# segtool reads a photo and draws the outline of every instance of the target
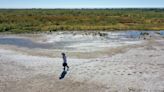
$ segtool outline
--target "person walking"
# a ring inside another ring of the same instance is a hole
[[[67,63],[67,58],[65,54],[66,53],[62,53],[63,63],[63,67],[65,68],[63,68],[65,72],[66,66],[67,68],[67,72],[69,69],[69,67]]]

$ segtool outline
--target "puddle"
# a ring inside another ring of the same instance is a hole
[[[32,48],[44,48],[42,49],[50,48],[53,46],[49,44],[44,44],[36,43],[28,39],[22,38],[8,38],[4,37],[6,38],[2,37],[4,38],[0,38],[0,44],[7,45],[13,45],[21,47]]]
[[[164,31],[159,31],[160,35],[164,36]]]
[[[139,39],[141,32],[137,31],[124,31],[120,32],[114,32],[108,33],[108,38],[115,41],[130,41],[139,40]]]

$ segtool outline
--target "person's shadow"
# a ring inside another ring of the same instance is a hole
[[[60,80],[63,79],[64,79],[65,75],[66,77],[67,72],[68,71],[64,70],[63,71],[61,74],[59,78]]]

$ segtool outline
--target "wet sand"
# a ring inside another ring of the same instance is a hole
[[[80,45],[75,43],[70,45],[71,49],[67,50],[63,47],[64,48],[50,48],[52,49],[35,48],[19,47],[15,45],[7,44],[0,44],[0,92],[163,92],[164,90],[164,42],[164,37],[157,34],[154,35],[136,38],[140,40],[132,40],[127,44],[128,41],[126,40],[126,44],[121,42],[125,42],[125,41],[115,41],[109,44],[110,41],[102,40],[105,38],[100,38],[103,39],[99,41],[99,37],[97,37],[97,43],[93,42],[88,44]],[[4,37],[20,37],[32,39],[32,41],[42,43],[53,43],[56,34],[45,34],[38,37],[34,38],[30,36],[12,36],[8,35]],[[62,64],[62,59],[60,53],[64,51],[67,53],[68,59],[68,63],[70,67],[69,71],[63,71]],[[58,41],[64,41],[65,39],[59,37]],[[93,40],[91,36],[89,40]],[[100,45],[104,43],[104,47]],[[95,44],[95,47],[91,46]],[[104,41],[103,43],[99,42]],[[144,40],[143,38],[147,38]],[[62,79],[59,78],[62,77]]]

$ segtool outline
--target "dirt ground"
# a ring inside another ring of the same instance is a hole
[[[10,45],[0,45],[0,92],[164,92],[164,38],[160,37],[152,37],[141,42],[141,43],[125,45],[117,47],[112,47],[108,48],[102,47],[103,49],[95,51],[81,52],[77,50],[73,52],[71,51],[67,51],[68,60],[68,64],[70,67],[69,71],[64,71],[62,66],[62,62],[61,53],[64,50],[48,49],[42,49],[36,48],[32,49]]]

